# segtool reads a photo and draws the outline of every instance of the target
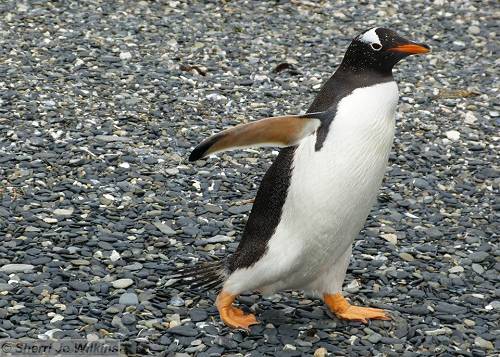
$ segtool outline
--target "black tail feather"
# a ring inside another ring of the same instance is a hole
[[[227,277],[228,275],[224,259],[219,261],[198,263],[193,266],[185,267],[179,269],[173,274],[167,277],[167,279],[174,279],[178,280],[170,287],[188,286],[190,291],[204,292],[222,285]]]

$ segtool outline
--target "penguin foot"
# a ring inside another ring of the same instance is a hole
[[[235,329],[244,329],[248,331],[250,326],[259,323],[256,319],[255,315],[251,314],[247,314],[242,310],[237,308],[232,305],[237,295],[233,295],[226,292],[222,291],[218,296],[216,300],[216,305],[220,315],[222,321],[228,326]]]
[[[342,319],[354,321],[358,321],[366,323],[371,319],[390,320],[390,318],[384,310],[375,308],[361,307],[350,305],[340,292],[335,294],[325,294],[324,299],[325,303],[328,307],[337,317]]]

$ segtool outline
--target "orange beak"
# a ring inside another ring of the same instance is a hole
[[[402,53],[410,55],[413,54],[422,54],[427,53],[430,51],[430,47],[428,45],[415,43],[406,43],[408,44],[404,44],[393,47],[388,49],[390,51]]]

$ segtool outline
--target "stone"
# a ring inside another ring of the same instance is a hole
[[[328,353],[327,349],[324,347],[319,347],[321,348],[317,348],[314,352],[313,357],[326,357]]]
[[[114,281],[111,283],[114,288],[119,289],[124,289],[132,285],[134,282],[132,279],[128,278],[124,278],[122,279],[118,279]]]
[[[166,331],[168,332],[175,335],[190,337],[194,337],[198,335],[199,333],[197,330],[188,326],[177,326],[175,327],[170,328]]]
[[[474,25],[470,25],[472,26],[469,26],[467,31],[469,31],[467,32],[473,35],[477,35],[480,34],[481,31],[479,27]]]
[[[398,255],[404,260],[408,262],[411,262],[415,260],[413,256],[411,254],[404,252],[403,252]]]
[[[74,210],[74,208],[70,207],[66,208],[59,208],[54,210],[54,215],[64,217],[69,217],[73,214]]]
[[[494,348],[494,347],[493,343],[489,341],[482,338],[482,337],[479,336],[474,339],[474,344],[479,347],[485,349],[489,350],[493,350]]]
[[[7,264],[0,267],[0,272],[3,272],[7,274],[25,272],[31,272],[34,268],[34,266],[30,264]]]
[[[449,273],[451,273],[455,274],[464,272],[464,268],[461,266],[455,266],[449,269],[448,270]]]
[[[125,293],[121,295],[119,299],[119,304],[128,305],[136,305],[139,303],[138,296],[134,293]]]
[[[124,51],[119,54],[120,59],[124,60],[128,60],[132,58],[132,54],[129,52]]]
[[[473,253],[472,253],[467,257],[474,263],[480,263],[487,259],[490,255],[488,252],[482,251],[478,251]]]
[[[160,232],[166,235],[172,235],[176,233],[173,229],[166,224],[158,221],[154,221],[153,224]]]
[[[80,315],[79,314],[78,319],[86,324],[94,324],[98,322],[98,319],[96,318],[91,317],[84,315]]]
[[[392,233],[384,233],[386,234],[381,234],[381,237],[390,243],[394,245],[398,244],[397,243],[397,235]]]
[[[456,141],[460,139],[460,133],[458,131],[454,130],[450,130],[445,133],[447,138],[452,141]]]

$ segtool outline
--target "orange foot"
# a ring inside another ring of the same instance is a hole
[[[242,310],[237,308],[232,305],[237,295],[232,295],[223,291],[217,296],[216,305],[219,312],[222,320],[224,324],[232,328],[249,330],[249,326],[259,323],[253,314],[245,314]]]
[[[324,300],[329,309],[339,318],[354,321],[360,321],[366,324],[370,319],[389,320],[391,319],[384,310],[380,309],[373,308],[361,307],[350,305],[340,292],[335,294],[324,294]]]

